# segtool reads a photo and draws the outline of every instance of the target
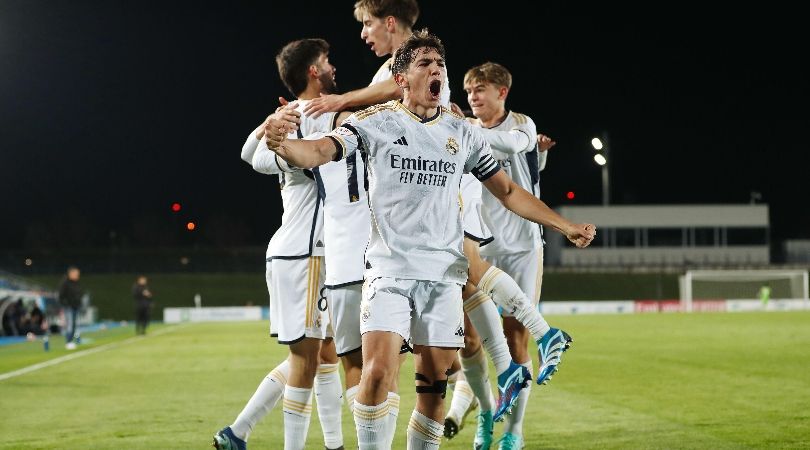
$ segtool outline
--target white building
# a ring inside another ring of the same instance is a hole
[[[546,264],[560,266],[637,266],[644,265],[659,266],[686,265],[693,266],[712,265],[758,265],[770,263],[768,206],[760,204],[746,205],[690,205],[566,206],[557,208],[558,213],[575,222],[589,222],[597,224],[597,237],[587,250],[580,250],[571,245],[557,232],[545,232],[547,244],[545,256]]]

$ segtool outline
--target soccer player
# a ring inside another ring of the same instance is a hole
[[[569,345],[570,337],[559,329],[551,328],[537,309],[542,272],[542,229],[509,211],[489,192],[484,192],[482,218],[496,238],[479,250],[488,262],[471,268],[471,278],[481,290],[488,293],[492,292],[492,285],[501,284],[506,288],[492,294],[503,310],[504,328],[512,357],[530,370],[533,364],[527,352],[528,334],[532,333],[538,345],[540,368],[537,384],[546,383],[557,369],[562,353]],[[500,64],[489,62],[469,69],[465,75],[464,86],[469,104],[476,118],[473,122],[482,128],[482,132],[493,148],[493,156],[506,173],[521,187],[539,197],[539,173],[545,166],[547,151],[556,143],[544,135],[536,135],[536,127],[530,117],[506,109],[504,105],[513,81],[510,72]],[[531,389],[521,391],[512,413],[508,417],[500,449],[522,448],[522,422]],[[509,133],[496,133],[492,131],[505,131]]]
[[[413,33],[412,29],[419,15],[419,8],[415,0],[360,0],[354,4],[354,16],[362,25],[360,37],[371,46],[371,50],[378,56],[392,55],[397,48]],[[383,63],[374,76],[368,87],[342,94],[323,94],[309,102],[302,111],[310,117],[317,117],[327,111],[334,112],[358,106],[365,106],[402,98],[402,90],[394,81],[390,68],[393,56]],[[371,225],[370,215],[366,213],[367,224],[362,227],[358,217],[355,226],[347,230],[338,238],[345,252],[346,264],[350,264],[351,255],[359,251],[365,252],[365,246],[353,249],[347,247],[353,243],[359,247],[361,242],[367,242]],[[390,447],[395,432],[399,409],[399,399],[397,383],[398,375],[393,373],[388,397],[387,442],[384,446]],[[353,312],[344,311],[341,304],[354,309],[353,301],[350,297],[344,301],[329,302],[334,306],[335,320],[341,321],[352,317]],[[457,383],[450,383],[451,388],[459,385],[458,396],[466,396],[468,404],[475,399],[463,378]],[[442,84],[441,103],[448,106],[450,97],[449,83],[446,77]],[[350,407],[357,389],[348,388],[346,394]],[[334,294],[336,300],[353,289],[349,287],[343,293],[330,289],[328,295]],[[363,158],[355,158],[357,168],[365,165]],[[321,167],[323,173],[336,170],[331,168],[334,164]],[[352,377],[347,373],[347,387],[353,381]],[[335,208],[334,204],[325,204],[325,209]],[[402,140],[398,145],[408,146],[407,140]],[[354,364],[343,357],[345,370],[345,363]],[[347,355],[349,359],[363,355]],[[359,192],[361,198],[365,197],[365,192]],[[408,347],[405,343],[402,351],[407,351]],[[507,350],[505,338],[502,347]],[[399,358],[400,365],[404,360],[404,356]],[[358,214],[356,206],[352,213]],[[347,270],[356,270],[346,265]],[[462,374],[455,374],[454,380]],[[327,184],[326,191],[332,190]],[[348,293],[351,297],[357,293]],[[334,188],[341,189],[337,184]]]
[[[403,101],[392,101],[354,114],[327,137],[315,140],[288,139],[286,121],[270,119],[265,129],[268,147],[295,167],[315,167],[330,161],[342,159],[358,151],[367,155],[369,176],[369,202],[373,221],[371,238],[366,253],[366,266],[361,319],[363,372],[354,410],[360,448],[375,448],[382,444],[388,392],[402,339],[412,339],[415,357],[417,402],[408,427],[408,448],[438,448],[443,431],[443,400],[447,382],[446,373],[458,348],[463,345],[463,312],[458,297],[467,277],[467,262],[462,252],[463,229],[459,208],[459,185],[462,172],[471,172],[512,211],[530,220],[555,228],[580,247],[588,246],[596,230],[592,224],[574,224],[561,217],[534,196],[511,181],[493,159],[489,146],[478,131],[461,117],[440,106],[442,84],[445,79],[444,49],[437,37],[422,31],[412,35],[396,50],[391,69],[397,84],[404,92]],[[409,146],[397,144],[405,136]]]
[[[262,140],[264,128],[260,127],[248,139],[242,153],[243,159],[249,159],[255,170],[268,174],[279,174],[284,210],[281,226],[271,239],[267,253],[272,316],[271,333],[277,331],[279,342],[290,346],[290,357],[266,377],[235,422],[214,435],[214,446],[218,448],[245,448],[247,439],[254,425],[273,407],[283,392],[285,449],[304,448],[310,418],[313,383],[318,400],[318,410],[327,448],[342,448],[341,412],[342,396],[334,346],[325,344],[327,319],[318,295],[323,284],[323,218],[317,184],[313,172],[291,167],[269,150]],[[335,69],[328,60],[329,45],[321,39],[304,39],[289,43],[281,50],[276,59],[281,78],[285,85],[299,100],[294,106],[302,108],[302,104],[321,93],[335,91]],[[318,119],[301,120],[287,108],[280,108],[272,117],[285,118],[289,124],[286,130],[299,137],[317,132],[330,131],[336,118],[326,114]]]
[[[359,0],[354,5],[354,16],[362,25],[360,37],[378,57],[390,55],[413,33],[412,29],[421,12],[416,0]],[[321,113],[347,110],[354,107],[367,106],[402,98],[402,90],[394,81],[391,72],[393,55],[379,67],[368,87],[340,94],[324,94],[308,103],[304,110],[304,114],[317,117]],[[450,101],[449,83],[442,83],[441,104],[448,106]]]
[[[354,7],[355,18],[362,23],[361,37],[379,57],[391,54],[413,33],[412,28],[419,15],[419,8],[414,0],[359,0]],[[487,321],[476,324],[484,336],[485,347],[493,362],[499,375],[499,397],[494,417],[497,418],[508,412],[517,398],[517,393],[529,383],[525,381],[531,378],[529,371],[521,368],[511,360],[496,307],[492,302],[483,301],[477,296],[470,309],[474,321]],[[339,95],[325,95],[313,100],[305,107],[304,112],[316,116],[325,111],[336,111],[342,108],[376,103],[402,98],[402,89],[394,82],[391,70],[393,56],[383,64],[374,76],[369,87]],[[454,390],[453,405],[448,415],[446,430],[458,430],[463,416],[475,407],[473,392],[483,392],[490,385],[473,387],[464,378],[464,373],[457,370],[449,375],[449,387]],[[392,391],[390,395],[392,405],[389,411],[391,424],[390,433],[394,434],[398,409],[398,395]],[[440,96],[442,106],[448,106],[450,97],[449,84],[445,73],[445,79],[442,84]],[[480,186],[471,175],[463,176],[463,184],[473,184],[477,189],[480,204]],[[407,147],[407,138],[397,143]],[[469,290],[470,295],[465,295],[465,301],[475,290]],[[490,414],[490,430],[493,415]],[[483,262],[476,252],[477,260]],[[465,217],[469,214],[465,208]],[[455,433],[447,433],[450,437]]]

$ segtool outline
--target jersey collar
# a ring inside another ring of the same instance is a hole
[[[423,124],[429,125],[433,123],[439,119],[443,110],[443,106],[439,106],[435,115],[431,117],[426,118],[422,118],[415,114],[402,104],[401,100],[397,101],[397,105],[404,111],[412,118]]]

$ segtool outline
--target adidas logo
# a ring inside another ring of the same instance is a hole
[[[405,136],[402,137],[393,142],[395,144],[403,145],[407,146],[408,144],[406,139]]]
[[[324,247],[324,245],[322,241],[320,240],[319,239],[316,243],[315,247]]]
[[[464,334],[464,330],[462,327],[458,327],[458,328],[454,334],[455,336],[464,337],[465,333]]]

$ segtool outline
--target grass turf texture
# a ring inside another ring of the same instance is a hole
[[[576,341],[550,386],[534,386],[524,428],[528,448],[810,448],[810,312],[768,313],[670,314],[550,317],[552,323],[569,331]],[[286,348],[267,337],[266,322],[156,326],[148,338],[123,341],[132,334],[132,328],[102,331],[93,336],[95,344],[119,340],[123,345],[0,382],[0,403],[5,419],[0,422],[0,448],[205,448],[213,432],[231,423],[267,372],[286,355]],[[283,428],[280,405],[257,426],[249,442],[250,448],[282,448]],[[20,368],[42,358],[41,343],[0,347],[3,372]],[[404,448],[405,431],[414,401],[411,358],[401,373],[402,399],[395,448]],[[475,427],[472,413],[462,431],[453,441],[443,440],[442,448],[469,449]],[[320,427],[314,410],[306,448],[323,449]],[[343,424],[345,448],[356,448],[352,418],[344,407]],[[53,349],[47,357],[60,356]],[[502,426],[496,425],[496,440]]]
[[[162,320],[162,307],[192,307],[195,293],[201,293],[203,306],[243,306],[249,303],[259,306],[267,306],[267,289],[263,274],[254,273],[232,274],[199,273],[195,274],[149,274],[149,284],[155,296],[154,319]],[[678,299],[677,275],[671,274],[556,273],[551,272],[543,275],[543,298],[549,300],[608,300],[631,299]],[[100,319],[134,320],[134,302],[130,291],[137,274],[82,274],[81,285],[90,292],[92,304],[98,307]],[[29,277],[33,281],[54,289],[58,286],[61,275]]]

